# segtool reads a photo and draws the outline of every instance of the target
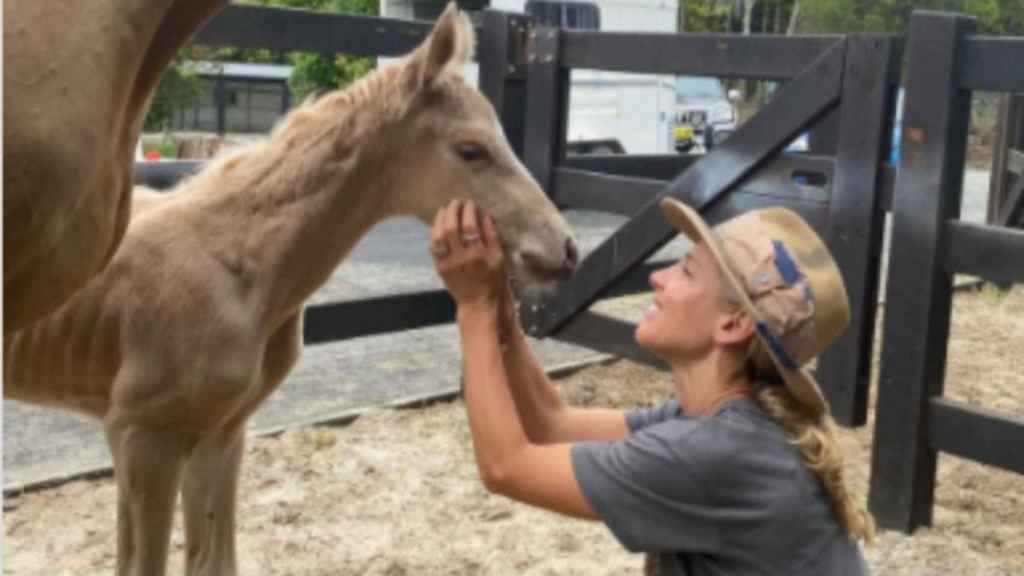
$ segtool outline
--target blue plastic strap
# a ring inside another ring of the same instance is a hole
[[[775,240],[773,244],[775,255],[775,263],[780,275],[787,285],[793,286],[803,277],[797,265],[789,253],[784,244],[779,241]]]
[[[782,366],[787,369],[793,371],[797,370],[799,367],[789,354],[785,350],[781,342],[771,329],[763,322],[758,321],[756,325],[757,332],[769,347]]]

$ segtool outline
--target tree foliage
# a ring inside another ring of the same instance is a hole
[[[160,131],[168,129],[173,119],[174,110],[192,105],[200,98],[201,90],[198,75],[177,64],[170,67],[164,75],[156,89],[150,102],[148,111],[143,123],[143,130],[150,131]],[[180,64],[181,55],[178,58]]]
[[[306,53],[294,53],[287,56],[294,68],[289,82],[292,90],[298,99],[303,99],[308,95],[343,87],[373,69],[376,65],[375,58],[363,58],[344,55],[330,55]],[[307,9],[319,11],[377,15],[379,11],[379,0],[256,0],[252,2],[264,5]]]
[[[807,34],[832,33],[882,33],[904,35],[907,31],[911,14],[916,9],[955,12],[971,15],[977,18],[981,32],[987,34],[1024,35],[1024,0],[679,0],[681,30],[688,32],[742,32],[746,29],[755,34],[786,34],[794,24],[797,32]]]
[[[906,33],[913,10],[931,10],[963,13],[976,17],[981,31],[988,34],[1024,35],[1024,0],[803,0],[803,13],[801,17],[800,31],[812,33],[838,33],[869,32],[888,33],[902,35]]]
[[[155,92],[144,122],[144,129],[149,131],[166,129],[170,124],[175,109],[194,105],[201,93],[199,77],[180,65],[185,61],[245,62],[250,63],[291,64],[294,68],[289,82],[292,92],[300,100],[309,95],[345,86],[374,68],[377,62],[372,58],[304,53],[283,54],[261,49],[213,48],[188,45],[179,52],[175,62],[164,75]],[[375,15],[379,14],[379,0],[239,0],[243,3],[323,11]]]

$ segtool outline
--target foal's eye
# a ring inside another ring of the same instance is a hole
[[[465,142],[454,145],[455,151],[462,160],[471,163],[479,162],[485,158],[487,154],[484,148],[477,144],[469,142]]]

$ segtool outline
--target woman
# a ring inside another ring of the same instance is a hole
[[[455,202],[439,212],[430,235],[436,266],[458,307],[466,403],[478,468],[487,489],[519,501],[579,518],[603,521],[627,550],[648,552],[647,572],[664,575],[746,574],[829,575],[865,574],[867,570],[856,540],[871,541],[874,522],[846,488],[833,421],[819,387],[802,367],[838,337],[849,321],[847,297],[838,268],[821,240],[799,216],[786,209],[755,210],[728,221],[712,232],[694,210],[669,198],[661,204],[666,218],[696,246],[679,263],[651,274],[654,304],[634,333],[638,344],[665,360],[671,368],[676,396],[658,408],[627,411],[567,407],[536,361],[518,323],[493,222],[468,202]]]

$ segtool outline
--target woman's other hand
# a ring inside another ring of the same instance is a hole
[[[471,200],[456,200],[439,210],[431,229],[430,246],[436,269],[461,312],[476,311],[499,312],[508,291],[508,281],[504,257],[493,219],[479,210]]]

